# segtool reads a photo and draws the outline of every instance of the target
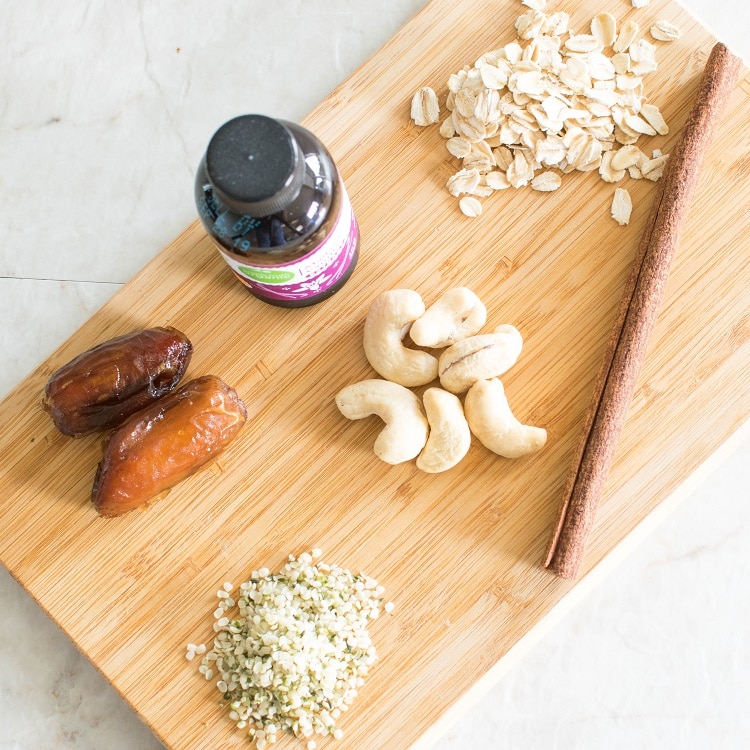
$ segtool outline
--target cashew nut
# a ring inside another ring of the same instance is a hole
[[[449,346],[460,340],[478,333],[486,321],[486,307],[472,291],[465,287],[459,287],[447,291],[440,296],[412,326],[410,332],[411,338],[417,345],[434,348],[441,348]]]
[[[420,295],[415,291],[407,289],[398,289],[384,292],[375,299],[369,310],[365,321],[363,342],[365,354],[372,367],[383,377],[395,383],[408,387],[424,385],[437,378],[438,362],[434,356],[426,352],[405,347],[402,342],[413,322],[425,313],[425,307]]]
[[[439,374],[441,385],[447,390],[453,393],[460,393],[467,390],[477,381],[491,378],[501,375],[513,365],[520,354],[523,342],[520,332],[511,325],[501,325],[495,329],[493,333],[476,335],[457,342],[444,351],[439,358]]]
[[[440,388],[434,387],[426,390],[423,396],[423,402],[430,428],[430,433],[424,448],[418,457],[416,464],[419,469],[429,473],[438,473],[448,470],[458,463],[466,454],[470,448],[471,435],[461,403],[458,397]]]
[[[478,380],[469,390],[465,398],[465,414],[472,433],[477,437],[484,446],[495,453],[508,458],[516,458],[541,449],[546,442],[547,434],[545,429],[521,424],[512,413],[505,395],[503,385],[499,379],[494,378],[489,380]]]
[[[344,387],[335,397],[336,403],[340,411],[345,417],[354,420],[376,415],[387,424],[375,440],[374,447],[375,454],[384,461],[390,464],[396,464],[410,460],[416,457],[424,447],[428,437],[429,426],[419,397],[407,388],[389,381],[377,379],[368,379]]]

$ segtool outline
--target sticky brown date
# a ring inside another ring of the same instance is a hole
[[[193,351],[192,344],[184,334],[172,327],[157,327],[132,332],[97,345],[78,356],[52,374],[45,388],[43,404],[48,410],[56,427],[64,434],[77,437],[102,429],[116,427],[131,415],[174,389],[185,373]]]
[[[217,455],[232,441],[247,419],[245,405],[234,390],[217,377],[209,375],[191,381],[134,415],[114,433],[107,444],[97,471],[92,492],[93,502],[100,516],[118,516],[143,504],[170,489]]]

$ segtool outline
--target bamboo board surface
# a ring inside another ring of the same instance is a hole
[[[320,306],[299,310],[281,310],[252,299],[234,279],[196,222],[180,235],[0,404],[0,560],[172,749],[247,746],[217,703],[218,693],[183,656],[186,642],[210,642],[216,588],[227,580],[239,583],[258,567],[280,568],[288,555],[320,546],[326,560],[376,576],[397,608],[371,628],[381,658],[343,721],[339,748],[404,748],[412,744],[578,584],[556,578],[540,567],[572,452],[626,275],[651,204],[653,182],[626,181],[635,205],[630,225],[619,228],[608,215],[613,189],[594,174],[567,175],[555,194],[507,190],[483,201],[484,213],[473,221],[462,216],[443,184],[456,167],[435,128],[419,129],[408,120],[410,95],[422,85],[432,85],[443,99],[448,75],[512,38],[518,3],[435,0],[304,120],[329,146],[344,177],[361,229],[360,263],[345,289]],[[750,416],[750,354],[750,159],[750,80],[743,70],[706,163],[584,563],[585,576]],[[430,303],[443,290],[462,284],[474,289],[489,308],[488,327],[514,323],[526,339],[520,360],[503,379],[517,416],[548,428],[548,444],[541,453],[513,462],[492,456],[475,439],[466,459],[442,475],[421,474],[412,462],[393,467],[379,462],[371,452],[378,420],[348,422],[336,411],[333,395],[346,384],[373,375],[361,348],[363,318],[372,299],[387,288],[413,287]],[[88,499],[100,450],[98,437],[73,440],[58,434],[39,404],[45,381],[57,367],[99,341],[149,325],[172,325],[187,333],[196,348],[188,376],[215,373],[236,387],[248,406],[249,424],[217,463],[187,480],[151,508],[116,519],[98,519]],[[671,135],[638,142],[668,151],[679,133],[714,38],[677,4],[656,0],[637,14],[642,27],[665,17],[683,29],[680,42],[658,45],[659,70],[646,81],[671,126]],[[572,25],[581,30],[602,7],[599,1],[576,2]],[[637,12],[617,7],[618,21]],[[279,748],[301,746],[287,737]]]

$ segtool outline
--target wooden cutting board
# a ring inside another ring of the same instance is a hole
[[[555,194],[508,190],[486,199],[480,219],[463,218],[443,184],[456,167],[435,128],[420,129],[409,121],[409,101],[416,88],[431,84],[443,98],[449,74],[514,38],[515,2],[435,0],[304,120],[329,145],[344,176],[362,230],[361,260],[349,284],[331,300],[310,309],[284,310],[264,305],[240,288],[197,223],[188,228],[7,397],[1,406],[0,560],[172,749],[247,746],[217,703],[218,693],[183,656],[186,642],[210,642],[215,591],[226,579],[238,583],[260,566],[279,568],[287,556],[320,545],[326,560],[378,577],[397,608],[371,628],[381,658],[354,706],[343,718],[341,748],[407,748],[578,585],[556,578],[540,567],[574,445],[616,306],[655,190],[653,182],[626,180],[635,205],[630,225],[619,228],[608,215],[613,188],[593,174],[567,175]],[[710,151],[584,563],[584,577],[750,416],[750,212],[750,82],[745,69]],[[544,451],[514,462],[493,456],[475,441],[461,465],[442,475],[421,474],[412,463],[388,467],[371,453],[378,420],[349,422],[338,414],[332,397],[344,385],[373,375],[361,348],[363,320],[370,302],[383,290],[410,286],[429,303],[442,291],[462,284],[474,289],[489,307],[488,326],[514,323],[526,339],[520,360],[503,380],[518,417],[549,429]],[[235,386],[246,401],[251,419],[238,439],[215,465],[184,482],[149,510],[110,520],[98,519],[88,500],[100,449],[98,437],[71,440],[57,433],[39,403],[44,383],[53,370],[96,342],[149,325],[174,325],[188,334],[196,348],[189,375],[216,373]],[[708,52],[716,40],[676,3],[656,0],[640,12],[617,4],[618,19],[636,18],[644,29],[656,18],[670,19],[683,30],[679,42],[658,45],[659,70],[646,83],[672,127],[670,136],[644,139],[644,148],[670,150],[685,120]],[[584,0],[574,5],[573,27],[584,30],[602,3]],[[278,747],[301,746],[287,737]]]

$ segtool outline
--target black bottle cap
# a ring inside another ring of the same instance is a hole
[[[271,215],[283,209],[298,195],[303,181],[305,168],[304,158],[293,134],[280,121],[261,115],[243,115],[228,121],[217,130],[209,143],[206,154],[206,167],[208,178],[218,199],[234,212],[259,217]]]

